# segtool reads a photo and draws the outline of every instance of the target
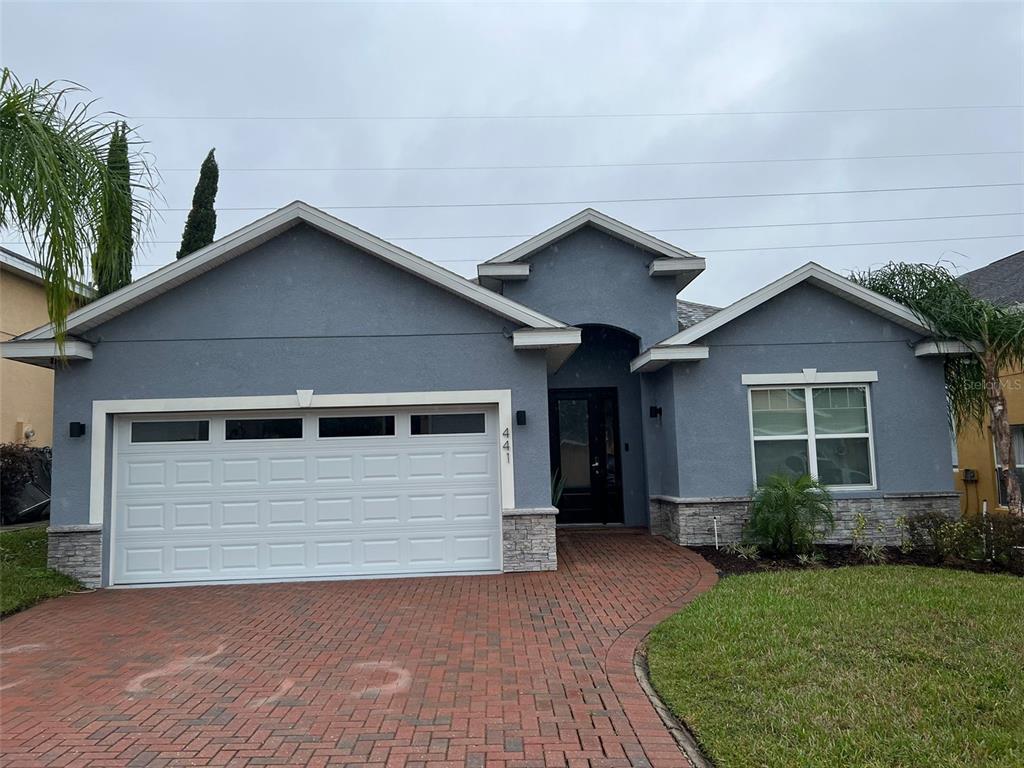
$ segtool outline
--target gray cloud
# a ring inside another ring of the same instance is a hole
[[[1019,4],[498,4],[110,4],[5,2],[0,9],[2,60],[23,78],[71,78],[89,87],[105,107],[137,117],[158,166],[163,172],[162,192],[168,208],[188,207],[200,160],[213,145],[223,169],[218,207],[279,206],[299,197],[317,205],[573,200],[864,188],[1024,182],[1024,155],[821,162],[557,169],[381,172],[255,172],[235,169],[278,167],[435,166],[653,162],[1024,150],[1024,112],[1007,110],[553,120],[292,121],[154,119],[167,116],[551,114],[741,111],[1023,103],[1024,93],[1024,7]],[[1024,247],[1024,239],[961,240],[956,238],[1024,232],[1024,215],[956,220],[666,233],[664,238],[694,252],[731,248],[765,248],[762,252],[708,253],[709,269],[684,294],[696,301],[725,304],[811,259],[837,269],[860,268],[892,259],[934,261],[944,257],[967,270]],[[608,204],[602,210],[644,230],[1024,211],[1022,187],[881,194]],[[382,236],[533,234],[574,213],[578,205],[502,208],[331,211]],[[396,241],[461,273],[516,243],[516,239]],[[137,276],[173,259],[186,213],[168,211],[153,229],[153,242],[140,255]],[[770,246],[813,245],[943,238],[941,243],[770,251]],[[221,210],[217,234],[224,235],[261,214]]]

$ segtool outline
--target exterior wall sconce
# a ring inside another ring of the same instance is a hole
[[[649,413],[650,418],[660,418],[662,415],[662,408],[659,406],[650,406]]]
[[[526,414],[526,410],[516,410],[516,422],[517,426],[523,426],[527,424]]]
[[[69,436],[73,438],[83,437],[86,433],[86,424],[81,422],[70,422],[69,427]]]

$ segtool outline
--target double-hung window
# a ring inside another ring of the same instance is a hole
[[[755,387],[750,389],[750,406],[755,484],[760,485],[772,474],[802,475],[809,474],[828,486],[847,489],[869,489],[875,486],[871,428],[869,391],[866,385],[833,386]]]
[[[1011,425],[1011,438],[1013,443],[1016,465],[1016,473],[1022,484],[1024,484],[1024,425]],[[1001,477],[1001,466],[998,462],[998,457],[996,462],[997,466],[996,481],[998,492],[999,504],[1004,507],[1008,505],[1006,494],[1006,490]]]

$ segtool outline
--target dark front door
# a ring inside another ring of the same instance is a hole
[[[557,502],[559,524],[596,524],[621,523],[623,519],[617,395],[614,388],[549,390],[551,450],[551,462],[554,478],[553,487],[562,484],[561,495]]]

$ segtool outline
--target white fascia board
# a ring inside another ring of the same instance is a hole
[[[692,345],[688,346],[662,347],[658,346],[650,348],[639,355],[630,362],[630,372],[648,373],[655,371],[673,362],[683,362],[704,360],[709,357],[709,350],[707,346]]]
[[[969,345],[959,341],[945,340],[926,340],[916,344],[914,348],[914,354],[918,357],[949,356],[968,356],[974,354],[974,350]]]
[[[553,330],[531,329],[521,329],[514,332],[513,337],[513,347],[518,350],[544,350],[547,368],[549,373],[556,372],[576,350],[581,343],[581,329],[574,327]]]
[[[686,259],[671,259],[661,258],[653,260],[650,264],[648,270],[650,277],[669,276],[674,276],[691,273],[699,273],[704,271],[706,264],[704,258],[695,257]]]
[[[498,264],[515,262],[525,258],[587,225],[591,225],[621,239],[644,248],[665,258],[685,260],[696,259],[693,254],[608,216],[592,208],[588,208],[504,252],[488,260],[485,264]]]
[[[479,278],[492,278],[500,280],[524,280],[529,277],[531,268],[529,262],[519,262],[507,264],[489,264],[485,263],[478,265],[477,270]]]
[[[299,223],[305,223],[382,259],[400,268],[510,320],[533,328],[561,328],[565,324],[504,297],[420,257],[372,235],[300,201],[296,201],[274,212],[186,257],[159,269],[69,315],[67,321],[67,332],[88,330],[148,300],[217,266],[222,262],[246,252]],[[53,338],[53,327],[52,323],[22,335],[21,339]]]
[[[793,287],[806,281],[918,333],[926,334],[931,332],[910,309],[881,295],[863,287],[813,262],[808,263],[703,320],[662,341],[658,345],[683,345],[692,343]]]
[[[743,385],[752,386],[823,384],[845,384],[872,383],[878,381],[878,371],[830,372],[820,372],[816,369],[810,368],[796,373],[742,374],[741,379]]]
[[[89,360],[93,358],[93,346],[86,341],[67,339],[64,345],[64,355],[61,354],[55,341],[46,340],[40,341],[8,341],[0,344],[0,358],[18,361],[44,367],[53,367],[54,359]]]
[[[578,346],[581,342],[581,329],[574,327],[566,327],[557,329],[518,329],[513,334],[513,346],[517,349],[544,349],[562,346]]]

